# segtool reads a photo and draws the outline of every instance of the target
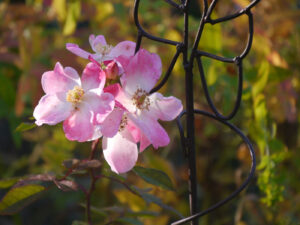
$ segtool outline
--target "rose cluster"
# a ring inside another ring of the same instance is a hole
[[[90,35],[89,40],[93,53],[85,51],[75,44],[67,43],[66,48],[73,53],[90,61],[86,66],[81,76],[71,67],[64,67],[57,61],[54,70],[46,72],[42,75],[41,83],[45,94],[40,100],[33,113],[37,125],[47,124],[54,125],[63,121],[63,129],[67,139],[80,142],[91,141],[103,137],[102,144],[104,157],[114,172],[119,173],[125,173],[133,168],[137,160],[139,153],[152,144],[154,148],[166,146],[170,141],[168,134],[163,127],[159,124],[158,120],[169,121],[175,119],[182,110],[182,104],[180,100],[174,97],[165,97],[159,93],[149,93],[160,78],[162,70],[161,58],[157,55],[142,49],[135,54],[135,43],[130,41],[122,41],[114,47],[107,44],[103,35]]]

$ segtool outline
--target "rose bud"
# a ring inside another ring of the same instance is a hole
[[[111,61],[108,65],[107,63],[105,70],[106,76],[108,79],[112,79],[112,80],[116,79],[119,74],[119,69],[118,65],[115,61]]]

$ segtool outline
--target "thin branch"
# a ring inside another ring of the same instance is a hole
[[[93,192],[95,189],[95,185],[98,179],[98,178],[95,174],[95,172],[93,168],[91,168],[90,170],[89,168],[89,173],[91,180],[90,186],[88,191],[86,193],[86,211],[88,223],[90,225],[92,225],[91,210],[91,196]],[[92,143],[91,150],[91,152],[89,158],[91,160],[95,158],[95,156],[98,144],[99,144],[99,138]]]

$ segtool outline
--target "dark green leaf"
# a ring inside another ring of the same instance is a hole
[[[120,218],[116,220],[116,222],[120,222],[125,224],[138,225],[142,225],[144,224],[140,221],[136,219],[132,218]]]
[[[153,203],[168,211],[169,211],[177,215],[181,218],[183,218],[183,216],[175,209],[165,204],[160,200],[162,199],[160,199],[155,196],[144,192],[138,191],[140,195],[145,201],[149,203]]]
[[[140,166],[135,166],[137,167],[134,167],[133,171],[144,180],[149,183],[154,185],[159,186],[165,189],[172,190],[174,190],[172,183],[170,179],[167,174],[162,171],[154,169],[139,167]]]

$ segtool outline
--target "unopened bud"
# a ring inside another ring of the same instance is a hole
[[[108,79],[112,79],[112,80],[116,79],[119,73],[119,69],[117,63],[114,61],[113,61],[108,64],[107,65],[105,69],[106,76]]]

